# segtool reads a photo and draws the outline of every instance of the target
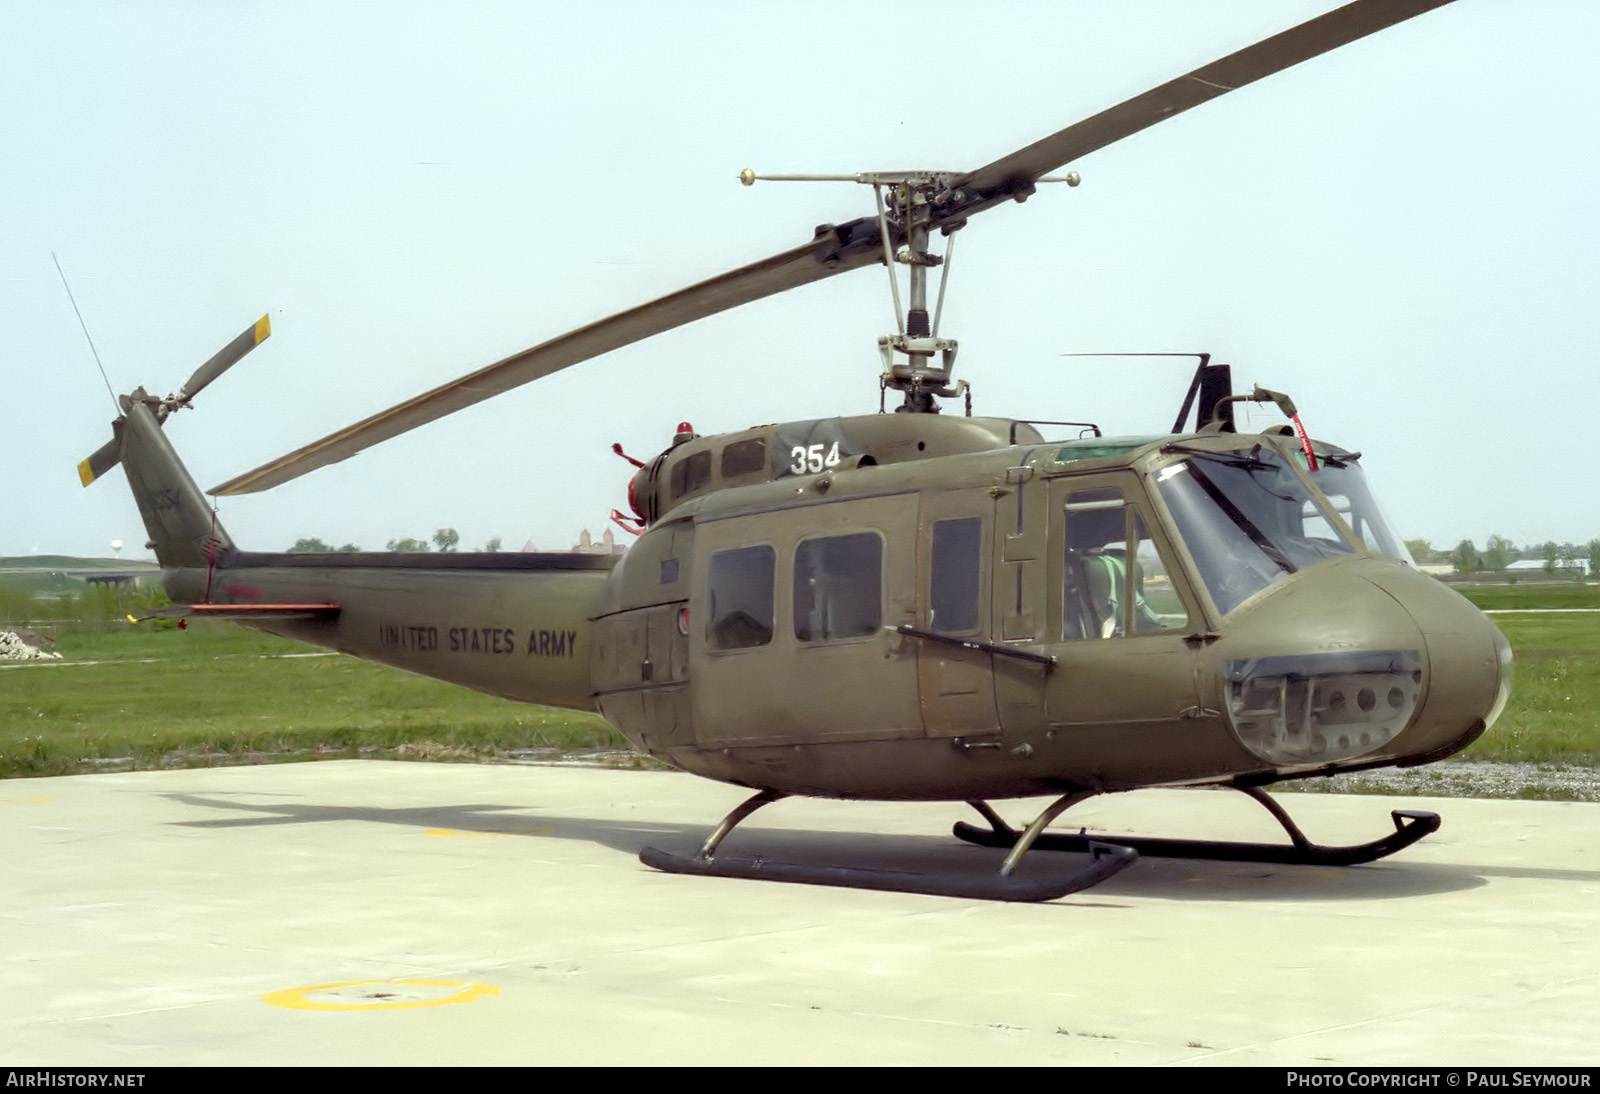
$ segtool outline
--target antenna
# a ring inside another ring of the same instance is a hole
[[[1063,353],[1063,357],[1195,357],[1199,363],[1187,391],[1171,432],[1181,433],[1198,393],[1199,405],[1196,411],[1195,428],[1199,429],[1216,417],[1225,431],[1233,432],[1233,420],[1231,404],[1231,367],[1226,364],[1210,365],[1210,352],[1159,352]]]
[[[90,348],[117,413],[121,414],[121,408],[92,339],[71,290],[57,255],[52,251],[52,258],[55,263],[57,270]]]

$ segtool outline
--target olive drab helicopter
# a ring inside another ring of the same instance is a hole
[[[264,490],[516,386],[696,319],[864,266],[908,267],[909,297],[880,346],[879,413],[767,425],[705,437],[683,422],[666,451],[635,464],[627,494],[634,540],[625,554],[269,554],[236,546],[163,435],[161,423],[269,334],[265,318],[205,364],[175,396],[124,395],[112,440],[79,467],[85,484],[122,463],[180,617],[221,618],[518,701],[599,712],[638,749],[680,769],[752,790],[695,852],[644,848],[641,860],[666,871],[1012,900],[1047,900],[1102,881],[1144,854],[1345,865],[1393,854],[1438,828],[1436,814],[1395,810],[1392,833],[1354,847],[1313,844],[1262,788],[1278,781],[1435,761],[1465,748],[1496,720],[1510,687],[1510,648],[1486,618],[1457,594],[1416,570],[1367,489],[1359,453],[1308,437],[1288,396],[1264,389],[1233,395],[1228,367],[1202,356],[1171,433],[1118,437],[1087,425],[971,415],[970,389],[953,375],[958,343],[939,332],[943,279],[930,317],[929,272],[947,262],[953,234],[984,209],[1028,198],[1051,171],[1204,101],[1449,2],[1445,0],[1357,0],[1130,99],[971,172],[905,171],[847,176],[875,189],[876,213],[822,227],[797,247],[560,336],[388,409],[210,491],[230,495]],[[787,796],[969,802],[985,824],[956,824],[959,838],[1008,850],[992,875],[974,878],[719,855],[724,837],[754,811]],[[1064,810],[1098,793],[1189,786],[1235,787],[1269,809],[1289,836],[1283,845],[1045,834]],[[1276,404],[1286,421],[1256,434],[1236,431],[1232,410],[1244,400]],[[990,802],[1049,794],[1054,800],[1023,830],[1005,823]],[[1029,849],[1079,852],[1047,869]]]

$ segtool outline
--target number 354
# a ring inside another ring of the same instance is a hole
[[[840,463],[839,442],[834,442],[824,453],[824,444],[814,444],[808,447],[796,446],[791,449],[791,463],[789,469],[791,474],[819,473],[828,468],[836,467]]]

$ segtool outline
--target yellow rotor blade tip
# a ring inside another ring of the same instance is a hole
[[[264,314],[255,324],[255,344],[259,344],[270,336],[271,330],[269,316]]]
[[[90,465],[90,460],[86,459],[78,464],[77,468],[82,485],[85,487],[89,486],[95,479],[94,473]]]

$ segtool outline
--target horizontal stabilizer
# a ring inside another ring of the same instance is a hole
[[[271,619],[277,620],[294,619],[332,619],[341,611],[340,605],[331,603],[314,604],[207,604],[179,605],[157,610],[137,618],[128,615],[130,622],[138,623],[153,619],[210,619],[240,621]]]

